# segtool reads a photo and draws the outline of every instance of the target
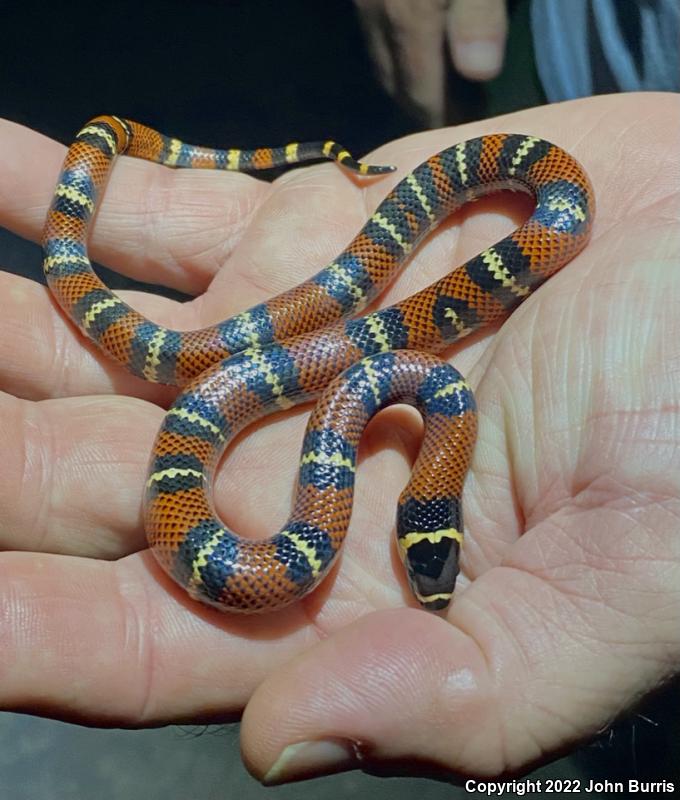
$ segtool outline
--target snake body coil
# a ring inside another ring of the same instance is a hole
[[[390,171],[356,162],[334,141],[245,151],[193,147],[129,120],[99,116],[82,129],[67,154],[47,220],[44,236],[44,268],[48,284],[63,309],[94,343],[138,377],[184,387],[165,418],[155,443],[146,487],[145,520],[149,542],[161,566],[194,597],[224,610],[253,612],[282,607],[309,592],[327,572],[344,539],[349,522],[359,437],[371,415],[392,402],[415,404],[425,418],[425,437],[410,481],[399,499],[396,542],[413,592],[425,608],[444,609],[453,591],[462,536],[461,492],[477,431],[474,396],[459,372],[432,355],[471,332],[505,315],[587,244],[594,211],[592,188],[580,164],[562,149],[536,137],[511,134],[488,135],[457,144],[433,156],[399,182],[344,251],[317,275],[299,286],[216,325],[190,332],[173,331],[149,321],[113,294],[92,271],[85,239],[98,197],[116,155],[124,153],[175,167],[250,170],[326,157],[364,175]],[[320,396],[304,439],[294,511],[281,531],[267,540],[253,541],[239,538],[216,517],[210,494],[213,472],[228,442],[255,418]],[[345,319],[367,305],[389,282],[417,243],[448,215],[468,201],[507,188],[535,195],[535,211],[517,230],[428,287],[397,304],[354,319]]]

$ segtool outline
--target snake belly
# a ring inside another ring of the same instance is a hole
[[[504,317],[587,244],[594,216],[594,199],[589,179],[578,162],[561,148],[535,136],[495,133],[462,142],[435,154],[397,184],[342,253],[307,282],[218,324],[194,331],[174,331],[150,321],[123,302],[94,274],[87,250],[87,236],[98,199],[117,154],[125,153],[169,166],[232,170],[254,170],[328,157],[363,175],[392,171],[355,161],[341,145],[331,141],[252,150],[222,150],[193,146],[119,117],[98,117],[83,127],[67,154],[48,215],[43,238],[45,279],[60,305],[82,332],[110,357],[143,379],[184,387],[163,421],[154,446],[145,492],[144,515],[149,545],[164,570],[193,597],[224,611],[257,612],[281,608],[309,593],[330,570],[349,527],[358,441],[370,417],[391,403],[409,403],[419,410],[425,422],[425,436],[409,482],[397,504],[397,545],[414,597],[427,609],[445,609],[453,593],[462,538],[461,494],[476,435],[476,406],[469,386],[456,370],[433,355],[475,330]],[[216,516],[211,491],[214,471],[231,439],[257,418],[319,397],[305,433],[293,512],[276,535],[256,541],[239,537]],[[351,319],[381,292],[424,236],[464,203],[500,190],[519,190],[535,196],[535,211],[519,228],[428,287],[394,305]]]

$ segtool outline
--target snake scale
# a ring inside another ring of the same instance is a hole
[[[153,323],[125,304],[95,275],[87,253],[87,235],[96,204],[117,155],[122,153],[174,167],[253,171],[318,158],[329,158],[362,175],[392,171],[355,161],[343,147],[332,141],[250,150],[221,150],[188,145],[135,122],[104,115],[87,123],[69,148],[48,214],[44,234],[44,269],[48,285],[64,311],[88,338],[117,362],[144,379],[183,387],[164,419],[154,445],[145,492],[144,513],[148,542],[161,565],[191,596],[226,611],[256,612],[283,607],[311,591],[328,571],[344,539],[350,518],[359,438],[370,417],[391,403],[409,403],[419,410],[425,421],[424,439],[409,482],[398,500],[397,545],[413,593],[425,609],[445,609],[453,593],[462,538],[461,494],[476,435],[476,402],[463,376],[433,354],[479,328],[505,316],[586,245],[594,218],[592,185],[578,162],[562,149],[538,137],[514,134],[488,135],[458,143],[434,155],[398,183],[343,252],[307,282],[218,324],[195,331],[175,331]],[[239,537],[217,518],[210,494],[214,471],[230,439],[259,417],[319,397],[304,438],[293,512],[280,532],[259,542]],[[394,305],[354,318],[390,281],[420,240],[463,203],[508,188],[535,196],[534,212],[518,229],[427,288]]]

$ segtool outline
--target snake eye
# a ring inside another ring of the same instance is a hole
[[[443,536],[432,534],[428,539],[426,534],[421,534],[422,538],[409,544],[404,554],[404,561],[410,586],[418,601],[428,610],[439,610],[447,608],[454,590],[456,578],[459,571],[458,556],[460,545],[456,538]]]

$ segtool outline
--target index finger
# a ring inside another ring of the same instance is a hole
[[[325,241],[331,250],[346,242],[344,230],[357,226],[364,212],[359,190],[339,169],[316,170],[314,187],[299,174],[293,186],[280,181],[275,191],[271,185],[240,174],[209,173],[192,170],[175,171],[140,159],[121,158],[116,164],[92,233],[92,256],[132,277],[192,291],[206,291],[196,302],[185,304],[146,295],[132,303],[153,320],[176,330],[198,329],[215,323],[304,279],[317,251],[313,238],[294,235],[302,219],[312,228],[325,208],[336,203],[337,237],[326,234]],[[54,389],[40,383],[38,376],[49,374],[56,343],[63,342],[64,352],[58,363],[77,364],[85,360],[90,379],[84,381],[82,368],[73,376],[64,375],[62,383],[90,392],[110,390],[112,367],[79,340],[71,326],[56,313],[46,294],[9,276],[5,283],[18,301],[8,305],[3,342],[20,342],[19,350],[11,349],[5,362],[10,381],[3,388],[26,397],[50,396]],[[0,121],[0,153],[12,155],[0,160],[0,200],[0,223],[25,237],[38,239],[65,151],[63,147],[38,134],[13,123]],[[293,270],[275,268],[277,257],[286,262],[286,248],[293,250]],[[142,391],[133,381],[116,379],[117,385],[136,394]],[[44,322],[49,334],[41,337],[35,327],[35,319]],[[29,341],[23,333],[29,318],[35,335]],[[31,378],[16,379],[31,362]],[[30,360],[21,350],[23,342],[32,353]],[[268,220],[267,226],[257,224],[259,215]],[[230,257],[239,244],[241,252],[236,259]],[[221,281],[212,280],[223,265]]]
[[[93,259],[138,280],[163,284],[190,294],[202,292],[229,256],[256,211],[270,193],[270,185],[243,174],[220,175],[189,170],[175,171],[139,159],[122,158],[117,161],[106,190],[106,198],[94,228],[91,249]],[[12,122],[0,119],[0,225],[30,240],[38,241],[66,151],[64,146],[33,130]]]

